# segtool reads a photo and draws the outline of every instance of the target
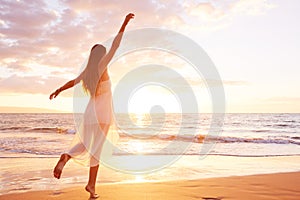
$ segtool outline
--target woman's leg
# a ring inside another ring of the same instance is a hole
[[[90,168],[89,174],[89,178],[87,186],[85,187],[86,191],[90,193],[90,197],[93,198],[95,198],[100,197],[96,194],[95,193],[95,187],[97,176],[99,165],[98,163],[98,165],[91,167]],[[103,144],[102,141],[98,150],[100,151],[95,154],[98,154],[99,152],[99,158],[98,155],[96,159],[92,154],[91,159],[91,163],[95,163],[95,162],[99,163],[99,160],[95,160],[100,158],[101,148]],[[109,125],[105,124],[100,124],[101,129],[102,131],[102,135],[103,133],[105,137],[106,136],[109,129]],[[98,138],[101,139],[102,137]]]
[[[62,154],[53,171],[54,177],[58,179],[60,179],[61,174],[64,167],[67,162],[71,157],[71,156],[65,153],[63,154]]]
[[[73,146],[68,152],[61,155],[60,159],[55,167],[53,171],[54,177],[59,179],[61,175],[63,169],[65,165],[72,156],[73,158],[81,154],[85,151],[86,151],[86,148],[84,144],[86,144],[85,140],[88,138],[85,137],[84,130],[80,136],[76,134],[73,140],[74,145]],[[83,128],[86,129],[86,127]]]
[[[99,195],[95,194],[95,187],[96,181],[99,165],[91,167],[90,166],[89,177],[89,178],[87,186],[85,187],[86,191],[90,193],[90,197],[93,198],[97,198],[98,196]]]

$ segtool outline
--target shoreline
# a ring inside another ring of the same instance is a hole
[[[212,178],[229,178],[237,176],[244,176],[266,174],[298,172],[300,168],[300,156],[264,157],[239,157],[217,156],[208,156],[200,160],[198,156],[183,156],[174,163],[160,170],[149,174],[127,173],[116,171],[110,168],[100,165],[97,184],[116,185],[144,183],[152,184],[162,182],[176,181],[180,182],[188,180],[202,180]],[[54,179],[52,175],[52,170],[59,158],[36,158],[1,158],[1,162],[6,164],[0,167],[0,195],[19,193],[24,193],[34,191],[62,191],[66,188],[81,186],[86,184],[88,177],[88,168],[83,167],[72,161],[67,164],[60,180]],[[120,163],[126,164],[138,164],[134,157],[126,156],[118,157]]]
[[[100,199],[129,199],[133,200],[144,199],[163,199],[167,200],[176,199],[198,199],[215,200],[228,199],[237,200],[272,199],[289,200],[298,199],[300,195],[300,171],[297,172],[265,174],[244,176],[235,176],[215,178],[210,178],[191,180],[180,180],[156,182],[127,183],[99,184],[96,189],[100,195]],[[88,199],[88,194],[84,191],[84,187],[74,186],[58,190],[51,190],[31,191],[23,193],[15,193],[0,195],[0,200],[8,199],[12,200],[19,199],[28,200],[33,199],[33,200],[37,199],[41,200],[46,199],[54,199],[58,200],[67,199]]]

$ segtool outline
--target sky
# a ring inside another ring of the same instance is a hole
[[[55,99],[50,101],[49,96],[53,91],[78,75],[89,54],[90,48],[96,43],[101,43],[116,35],[126,15],[130,12],[135,13],[135,18],[128,24],[126,31],[151,27],[172,30],[188,37],[203,48],[215,65],[223,81],[216,83],[224,86],[225,95],[226,113],[300,113],[300,68],[299,64],[300,42],[300,0],[195,0],[187,1],[147,0],[139,1],[129,0],[125,1],[103,0],[98,1],[70,0],[37,1],[1,0],[0,7],[0,57],[0,112],[25,112],[39,112],[53,110],[61,112],[73,112],[73,89],[63,92]],[[206,80],[193,71],[193,67],[179,57],[163,52],[152,50],[131,53],[115,60],[109,67],[114,90],[120,79],[133,69],[142,65],[152,63],[165,65],[175,70],[183,76],[192,88],[197,99],[199,112],[212,112],[212,105],[209,91],[204,82],[214,80]],[[181,103],[173,92],[156,85],[142,87],[132,94],[128,102],[130,112],[148,112],[153,105],[160,105],[168,112],[180,112]],[[153,72],[153,76],[159,76],[177,85],[173,78],[163,71]]]

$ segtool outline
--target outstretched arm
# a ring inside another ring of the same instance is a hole
[[[130,20],[134,18],[134,14],[133,13],[129,13],[126,17],[117,35],[114,39],[111,47],[109,51],[101,60],[98,65],[98,69],[101,69],[101,65],[102,67],[104,66],[106,67],[111,60],[119,46],[124,32],[125,28]]]
[[[57,95],[61,92],[72,87],[78,83],[82,80],[83,73],[81,73],[78,77],[74,79],[69,81],[61,87],[59,88],[49,96],[49,98],[50,100],[54,98],[56,98]]]

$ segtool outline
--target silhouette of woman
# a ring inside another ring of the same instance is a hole
[[[134,14],[130,13],[126,17],[116,37],[115,37],[110,50],[106,54],[106,48],[99,44],[94,45],[91,50],[88,62],[86,67],[78,77],[68,82],[50,95],[50,100],[56,97],[60,93],[65,90],[72,87],[82,81],[83,88],[90,94],[90,99],[85,111],[80,129],[74,140],[72,147],[67,153],[63,153],[60,158],[53,171],[54,177],[59,179],[63,169],[68,160],[72,158],[75,161],[90,167],[88,183],[85,188],[90,194],[90,198],[93,199],[100,197],[95,192],[95,187],[101,151],[112,121],[112,104],[111,85],[110,78],[107,71],[107,66],[111,60],[120,44],[125,28],[130,20],[134,18]]]

